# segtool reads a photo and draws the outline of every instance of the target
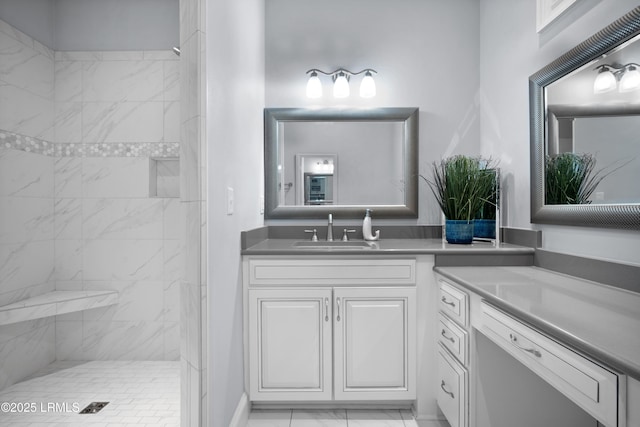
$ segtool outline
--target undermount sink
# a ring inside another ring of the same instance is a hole
[[[353,250],[362,249],[371,249],[371,246],[369,242],[361,241],[298,241],[294,242],[292,246],[297,248],[304,249],[349,249]]]

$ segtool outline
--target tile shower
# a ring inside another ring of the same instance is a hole
[[[0,223],[0,307],[54,290],[116,290],[120,299],[116,305],[0,326],[0,391],[38,372],[55,361],[177,361],[180,356],[179,310],[181,262],[177,159],[180,122],[179,60],[172,52],[158,51],[98,52],[55,52],[0,20]]]

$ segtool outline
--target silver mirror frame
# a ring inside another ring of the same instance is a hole
[[[531,198],[531,223],[537,223],[625,229],[640,229],[640,204],[580,205],[545,205],[545,154],[546,106],[544,94],[546,86],[582,66],[600,57],[612,49],[640,34],[640,7],[636,7],[625,15],[555,60],[534,74],[529,79]]]
[[[312,109],[302,108],[265,108],[264,113],[265,138],[264,143],[265,187],[265,219],[269,219],[326,218],[330,212],[337,218],[359,218],[364,216],[366,209],[372,209],[376,218],[418,218],[418,158],[419,134],[418,130],[419,114],[418,108],[375,108],[371,109],[341,108]],[[404,121],[404,159],[405,205],[335,205],[313,206],[278,206],[277,188],[278,136],[278,124],[285,121]]]

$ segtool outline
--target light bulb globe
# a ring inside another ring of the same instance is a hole
[[[371,98],[376,96],[376,87],[375,82],[370,72],[367,72],[364,77],[361,83],[360,88],[360,96],[363,98]]]
[[[594,82],[593,90],[595,94],[599,94],[609,92],[615,89],[617,85],[616,79],[613,73],[608,70],[603,68],[598,74]]]
[[[313,72],[310,77],[307,83],[306,90],[306,94],[308,98],[318,98],[322,97],[322,84],[316,72]]]
[[[623,75],[620,81],[619,92],[623,93],[626,92],[631,92],[640,89],[640,71],[638,71],[636,67],[630,66],[626,72]]]
[[[337,77],[334,83],[333,90],[333,94],[335,98],[345,98],[349,96],[350,93],[349,84],[345,74],[341,73]]]

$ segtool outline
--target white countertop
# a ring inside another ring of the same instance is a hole
[[[558,340],[574,347],[640,380],[640,294],[625,290],[535,267],[436,267],[435,271],[478,294],[502,309],[540,329]]]

